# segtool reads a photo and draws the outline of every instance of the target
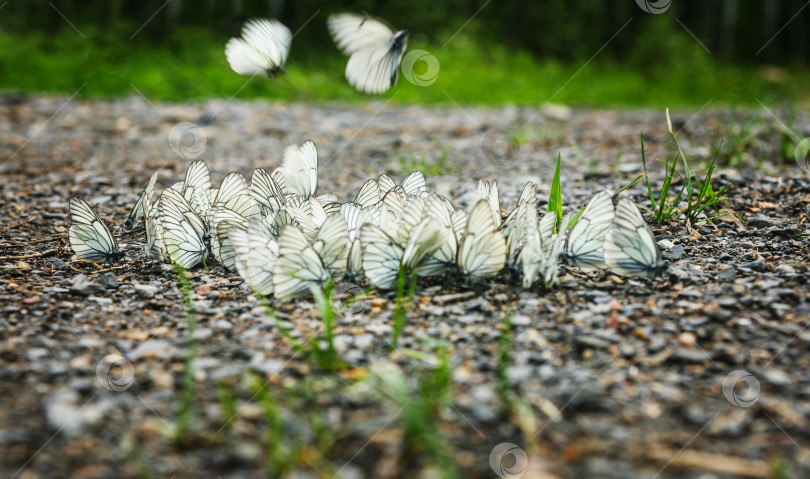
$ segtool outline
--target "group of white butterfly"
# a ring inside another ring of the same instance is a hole
[[[614,208],[613,199],[605,190],[594,195],[573,226],[569,215],[558,224],[552,211],[539,219],[535,184],[527,183],[515,208],[503,218],[497,183],[483,180],[478,185],[476,202],[468,212],[427,188],[424,175],[417,170],[398,184],[387,174],[365,181],[353,201],[340,203],[335,195],[318,193],[318,154],[312,140],[300,145],[290,145],[284,152],[281,166],[270,172],[262,167],[253,171],[250,185],[239,171],[227,174],[217,189],[213,187],[207,163],[198,159],[189,165],[184,180],[164,189],[157,201],[153,201],[158,172],[154,172],[122,226],[127,231],[143,226],[146,234],[145,252],[151,259],[173,263],[187,269],[206,263],[210,255],[226,269],[237,272],[254,292],[284,301],[312,294],[312,288],[323,288],[328,281],[366,282],[379,290],[394,289],[400,274],[433,277],[447,275],[467,283],[487,281],[504,271],[507,280],[518,277],[524,289],[541,282],[549,289],[557,283],[559,261],[585,269],[604,268],[624,276],[653,276],[665,266],[652,232],[633,202],[623,197]],[[100,263],[116,262],[124,256],[110,230],[83,199],[71,199],[69,241],[79,259]]]
[[[328,28],[338,48],[350,57],[346,66],[345,75],[352,87],[367,94],[382,94],[396,83],[399,65],[406,47],[407,31],[403,30],[394,32],[382,22],[365,15],[344,13],[329,16]],[[235,72],[247,76],[265,74],[272,76],[284,72],[284,65],[288,56],[293,36],[288,28],[275,19],[252,19],[244,24],[240,38],[233,38],[226,44],[225,53],[228,63]]]

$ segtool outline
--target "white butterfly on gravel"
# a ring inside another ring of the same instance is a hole
[[[233,70],[240,75],[250,76],[260,74],[265,74],[273,76],[284,72],[284,64],[288,56],[292,38],[292,34],[288,28],[276,20],[259,18],[248,20],[242,28],[241,38],[231,38],[227,44],[225,50],[226,59]]]
[[[156,170],[147,183],[137,201],[130,212],[125,219],[123,226],[124,230],[129,231],[137,227],[138,223],[145,217],[145,211],[149,209],[151,205],[151,199],[154,193],[154,189],[158,174]]]
[[[457,258],[457,266],[463,278],[467,281],[473,282],[494,277],[503,269],[506,259],[506,240],[498,230],[498,226],[495,221],[490,203],[484,199],[479,199],[468,216],[466,228],[458,249]]]
[[[599,192],[591,199],[576,223],[569,232],[562,253],[562,258],[565,263],[578,266],[584,269],[596,269],[605,267],[603,248],[605,237],[613,224],[615,216],[613,202],[610,194],[604,190]]]
[[[228,235],[235,252],[234,264],[239,274],[255,294],[266,296],[273,294],[274,289],[273,280],[273,271],[274,265],[279,255],[279,246],[274,236],[264,225],[258,222],[250,222],[246,231],[239,228],[230,229]]]
[[[316,146],[311,140],[307,140],[300,147],[296,145],[290,145],[285,149],[282,162],[281,171],[285,180],[287,191],[301,196],[307,198],[314,195],[318,185],[318,159]]]
[[[344,73],[350,85],[359,91],[368,94],[382,94],[396,84],[400,62],[406,47],[408,33],[405,29],[395,33],[384,23],[369,16],[349,13],[331,15],[328,20],[328,28],[338,48],[344,53],[350,56]]]
[[[97,263],[111,263],[116,262],[124,256],[110,230],[85,200],[75,197],[70,200],[70,213],[71,223],[68,234],[71,247],[77,256],[82,260]]]
[[[209,249],[209,238],[207,225],[180,193],[170,188],[163,191],[158,204],[161,225],[163,229],[163,237],[167,255],[172,262],[183,268],[188,269],[202,262],[204,266]]]
[[[633,201],[627,198],[622,198],[616,206],[614,223],[605,236],[604,249],[604,258],[608,268],[612,272],[625,276],[646,276],[653,277],[668,265],[663,259],[651,229],[644,219]]]

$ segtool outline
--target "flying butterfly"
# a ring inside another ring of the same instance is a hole
[[[69,241],[74,252],[81,260],[97,263],[114,263],[124,257],[124,253],[120,250],[117,242],[109,229],[85,200],[75,197],[71,199],[69,208],[71,223],[69,230]]]
[[[231,38],[227,44],[225,50],[226,59],[233,70],[240,75],[250,76],[260,74],[266,74],[272,76],[285,72],[283,67],[288,55],[292,38],[292,34],[288,28],[276,20],[272,19],[250,19],[243,27],[240,38]]]
[[[381,94],[396,84],[400,62],[406,47],[408,33],[405,29],[395,33],[385,24],[368,16],[349,13],[331,15],[328,20],[328,27],[333,39],[340,50],[350,56],[346,66],[345,75],[350,85],[359,91],[368,94]]]
[[[627,198],[622,198],[616,206],[614,223],[605,236],[604,251],[604,258],[608,268],[612,272],[625,276],[646,276],[653,277],[668,265],[663,259],[652,232],[633,201]]]

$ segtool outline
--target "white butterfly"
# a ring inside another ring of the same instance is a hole
[[[145,211],[151,207],[151,199],[153,195],[158,173],[156,170],[152,175],[132,209],[125,219],[123,226],[124,230],[128,231],[134,229],[137,225],[145,216]]]
[[[563,245],[562,241],[565,236],[565,227],[569,224],[571,217],[570,213],[563,218],[557,233],[549,239],[550,246],[543,248],[548,251],[542,269],[544,283],[546,288],[550,289],[556,285],[558,280],[559,266],[559,260],[562,250]],[[551,216],[556,217],[553,212],[549,212],[546,216]]]
[[[231,272],[235,269],[235,261],[236,252],[229,235],[231,230],[236,229],[246,231],[248,226],[248,219],[232,210],[224,207],[212,207],[210,214],[211,251],[215,259],[224,267]]]
[[[201,262],[205,263],[208,252],[208,232],[207,225],[180,193],[170,188],[163,191],[158,204],[161,225],[163,229],[163,237],[165,246],[169,259],[174,263],[186,269],[190,268]]]
[[[345,75],[351,86],[361,92],[369,94],[381,94],[396,84],[399,64],[406,47],[407,31],[402,30],[395,33],[382,22],[363,15],[346,13],[329,16],[328,28],[339,49],[350,57],[346,66]]]
[[[569,231],[562,254],[563,260],[568,264],[572,264],[585,269],[601,268],[605,267],[603,251],[604,240],[614,221],[614,208],[611,196],[607,191],[600,191],[591,199],[575,225]]]
[[[387,234],[379,226],[369,223],[363,225],[360,229],[360,237],[363,249],[362,260],[364,273],[370,284],[380,289],[394,289],[404,249],[396,240]]]
[[[653,277],[668,265],[663,260],[652,231],[640,213],[633,201],[627,198],[622,198],[616,206],[614,223],[605,236],[604,249],[604,259],[609,271],[626,276],[648,276]]]
[[[317,252],[299,229],[293,226],[284,226],[278,239],[279,255],[273,266],[274,295],[278,300],[287,301],[299,297],[309,296],[312,287],[323,287],[330,277],[329,272]]]
[[[317,188],[318,180],[318,163],[317,150],[314,143],[309,139],[304,144],[299,147],[296,145],[290,145],[284,152],[281,169],[286,183],[285,189],[290,192],[301,196],[307,198],[314,195]]]
[[[156,204],[145,216],[145,223],[146,239],[145,252],[149,258],[163,262],[168,262],[168,254],[165,247],[164,240],[163,227],[159,219],[159,215]],[[142,196],[146,194],[143,192]]]
[[[207,211],[210,206],[211,201],[209,196],[212,185],[210,174],[207,164],[202,160],[195,160],[189,166],[180,190],[184,199],[189,203],[197,214],[203,219],[207,219]],[[176,184],[169,188],[176,189]]]
[[[278,21],[271,19],[252,19],[245,23],[242,30],[241,38],[231,38],[224,49],[227,60],[231,67],[237,74],[249,76],[259,74],[265,74],[272,76],[285,71],[283,67],[288,55],[292,38],[290,30]]]
[[[268,171],[262,168],[257,168],[253,173],[251,180],[250,191],[250,195],[259,203],[263,218],[280,210],[286,202],[285,193],[284,189]]]
[[[491,183],[486,180],[480,180],[478,186],[476,198],[486,200],[490,212],[497,229],[501,226],[502,222],[498,188],[497,183],[494,179]]]
[[[69,239],[72,249],[79,258],[85,261],[100,263],[106,262],[111,263],[116,262],[124,256],[110,230],[98,216],[86,201],[77,197],[71,199],[69,208],[71,223],[69,230]]]
[[[279,248],[276,240],[268,229],[258,222],[250,222],[246,231],[235,227],[229,231],[229,238],[235,252],[235,266],[240,275],[249,287],[257,294],[265,296],[273,294],[273,268],[279,254]]]
[[[496,276],[504,267],[506,256],[506,249],[505,238],[497,229],[497,225],[493,217],[492,210],[487,200],[479,200],[474,206],[469,216],[463,237],[460,243],[457,255],[457,265],[461,274],[465,280],[472,282]]]

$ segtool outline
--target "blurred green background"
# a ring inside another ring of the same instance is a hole
[[[77,93],[82,97],[112,97],[136,94],[135,89],[154,100],[181,101],[214,97],[260,98],[287,101],[367,101],[370,97],[354,92],[343,79],[346,58],[333,46],[325,25],[328,14],[341,11],[365,12],[386,20],[396,29],[410,30],[409,49],[424,49],[436,57],[441,68],[434,84],[422,88],[403,79],[382,98],[398,103],[530,104],[561,103],[581,106],[620,107],[702,106],[708,102],[745,105],[781,101],[808,105],[810,14],[807,0],[727,1],[674,1],[659,14],[644,11],[664,7],[668,0],[648,1],[553,0],[530,2],[519,0],[346,0],[333,2],[266,0],[118,0],[96,1],[65,0],[0,2],[0,91],[7,93]],[[224,45],[231,36],[237,36],[245,19],[258,16],[278,18],[295,33],[286,77],[247,79],[231,71],[224,57]],[[418,61],[414,68],[417,74],[427,65]]]

